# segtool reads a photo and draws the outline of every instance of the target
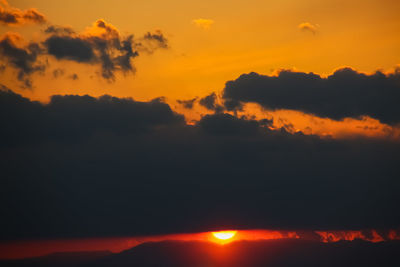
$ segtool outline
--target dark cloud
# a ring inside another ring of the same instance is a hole
[[[64,26],[50,25],[44,31],[45,33],[50,34],[75,34],[75,32],[72,28],[68,26]]]
[[[49,54],[54,56],[58,59],[66,59],[75,61],[80,62],[93,62],[95,59],[95,54],[94,50],[90,41],[78,37],[60,36],[51,36],[44,42]]]
[[[221,112],[225,109],[217,102],[217,96],[214,92],[209,95],[204,97],[199,100],[199,104],[210,110],[217,112]]]
[[[347,117],[358,118],[362,116],[368,116],[392,125],[400,122],[400,109],[397,101],[400,97],[400,73],[384,74],[379,71],[371,75],[360,73],[349,68],[342,68],[326,78],[312,73],[285,71],[280,72],[278,76],[266,76],[253,73],[241,75],[237,80],[227,82],[223,92],[223,99],[228,110],[233,110],[243,104],[251,102],[256,103],[269,110],[286,109],[297,110],[325,118],[340,120]]]
[[[196,96],[195,98],[186,100],[177,100],[177,103],[181,104],[184,108],[188,109],[192,109],[194,105],[194,104],[197,100],[198,99]]]
[[[18,45],[23,41],[20,35],[16,33],[7,33],[0,38],[0,55],[2,56],[2,60],[4,61],[13,67],[18,71],[17,76],[18,80],[22,82],[26,88],[32,88],[32,83],[30,75],[36,72],[43,72],[45,69],[45,65],[38,61],[38,57],[42,52],[40,46],[36,43],[30,43],[26,45]]]
[[[121,36],[118,29],[102,20],[97,20],[91,29],[82,34],[76,34],[73,30],[68,27],[52,26],[48,27],[45,32],[51,35],[46,40],[44,44],[49,54],[60,60],[63,59],[75,61],[81,63],[97,64],[101,66],[101,76],[110,81],[115,80],[115,71],[120,71],[124,73],[135,72],[135,68],[132,63],[132,59],[140,55],[138,51],[152,52],[159,48],[168,48],[168,41],[160,30],[153,33],[148,32],[144,37],[139,40],[135,40],[133,35]]]
[[[67,77],[73,80],[78,80],[79,78],[78,74],[74,73],[70,75]]]
[[[130,73],[135,73],[136,69],[131,61],[139,55],[138,51],[145,51],[151,53],[160,48],[168,48],[168,42],[164,35],[159,31],[152,33],[149,32],[142,38],[135,40],[133,35],[121,36],[117,28],[100,19],[95,22],[85,33],[77,34],[71,27],[51,25],[44,30],[48,36],[43,43],[32,42],[25,46],[18,45],[22,42],[22,37],[15,33],[7,33],[2,36],[0,40],[0,53],[2,56],[1,61],[5,61],[18,70],[18,79],[24,83],[24,87],[32,88],[31,74],[44,71],[45,65],[40,62],[39,55],[50,55],[59,60],[67,60],[99,66],[101,76],[108,81],[115,81],[115,72]],[[53,72],[54,78],[58,74]],[[74,79],[78,76],[70,76]]]
[[[168,48],[168,41],[167,39],[160,30],[158,30],[153,33],[149,32],[148,32],[144,35],[143,39],[148,41],[155,42],[157,47],[164,48]]]
[[[272,126],[270,125],[265,125],[255,120],[247,119],[246,117],[238,118],[233,116],[229,114],[222,113],[218,113],[214,115],[206,115],[201,119],[199,123],[199,127],[206,132],[215,135],[222,135],[226,136],[235,135],[253,135],[260,131],[264,131],[269,129],[262,128],[262,126]]]
[[[221,113],[205,116],[196,125],[186,125],[182,116],[174,113],[168,105],[157,99],[149,102],[138,102],[133,100],[106,96],[95,98],[88,96],[53,96],[47,105],[32,101],[3,88],[0,94],[0,122],[2,126],[0,152],[1,183],[0,188],[0,238],[5,239],[44,237],[124,236],[163,233],[191,232],[225,228],[332,229],[392,228],[400,225],[398,209],[400,183],[398,177],[400,144],[396,141],[363,138],[345,139],[323,139],[319,137],[270,129],[271,121],[259,121],[244,117],[240,118]]]
[[[157,99],[150,102],[137,102],[129,98],[117,98],[106,95],[99,98],[95,98],[88,96],[83,96],[67,95],[63,96],[57,95],[52,96],[50,101],[47,105],[43,105],[37,102],[32,102],[13,92],[3,86],[1,91],[2,109],[5,113],[11,113],[17,117],[5,116],[2,119],[11,131],[4,131],[1,135],[3,140],[8,140],[5,146],[17,144],[20,134],[30,132],[30,140],[43,141],[48,139],[69,138],[89,136],[97,132],[102,131],[134,133],[147,131],[152,127],[160,126],[171,123],[183,123],[183,117],[174,113],[167,104],[163,103]],[[51,127],[44,127],[45,124],[52,125]],[[14,132],[17,128],[21,132]],[[23,113],[27,113],[25,119]],[[120,121],[114,121],[116,117]],[[75,117],[80,119],[75,121]],[[84,125],[88,125],[85,129]]]
[[[45,23],[47,20],[45,16],[39,12],[34,8],[30,8],[25,10],[21,10],[17,8],[10,7],[4,0],[3,2],[0,2],[0,23],[7,26],[18,26],[31,23],[40,24]]]
[[[53,70],[53,72],[52,73],[54,78],[58,78],[65,75],[65,70],[63,69],[58,68],[58,69]],[[78,74],[74,73],[69,75],[66,77],[73,80],[78,80],[79,78]]]
[[[64,75],[65,73],[66,72],[62,69],[58,69],[60,68],[53,70],[53,71],[52,73],[54,78],[57,78]]]
[[[161,49],[168,49],[169,47],[168,40],[160,30],[156,30],[154,33],[148,32],[142,37],[138,38],[135,42],[135,48],[140,52],[144,52],[150,54],[154,53],[156,50]]]

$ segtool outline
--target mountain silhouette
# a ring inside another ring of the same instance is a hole
[[[280,267],[311,266],[342,267],[359,266],[400,267],[400,241],[390,241],[375,243],[360,240],[348,241],[342,241],[331,243],[323,243],[315,241],[287,239],[279,240],[247,241],[239,241],[224,245],[206,242],[192,241],[177,241],[147,242],[117,254],[102,253],[92,254],[88,252],[83,255],[67,253],[60,253],[38,258],[0,262],[2,266],[45,266],[69,266],[92,267],[96,266],[115,267],[135,266],[142,267],[214,267],[254,267],[269,266]]]

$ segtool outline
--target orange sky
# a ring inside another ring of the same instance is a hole
[[[122,97],[132,97],[137,100],[148,100],[165,95],[168,103],[186,115],[188,121],[199,119],[206,111],[200,108],[193,111],[184,110],[176,104],[174,100],[202,97],[211,92],[221,92],[226,81],[235,79],[241,74],[253,71],[270,75],[281,69],[293,69],[327,75],[342,66],[350,66],[358,71],[371,73],[377,70],[392,71],[400,61],[400,18],[400,2],[396,0],[358,0],[354,1],[336,0],[297,0],[265,1],[257,0],[185,1],[181,0],[163,1],[159,0],[133,1],[126,0],[106,1],[72,0],[64,5],[56,1],[36,0],[29,1],[15,0],[9,2],[9,6],[23,10],[33,7],[46,16],[49,24],[71,26],[78,32],[85,32],[97,19],[103,19],[117,28],[121,35],[133,34],[137,36],[159,29],[168,37],[170,49],[158,50],[151,54],[144,54],[133,60],[137,73],[125,75],[117,73],[116,82],[108,82],[100,77],[96,66],[63,60],[57,61],[49,57],[49,66],[44,74],[33,73],[34,88],[30,90],[20,88],[12,69],[0,73],[1,83],[30,98],[46,102],[52,94],[89,94],[95,96],[106,94]],[[294,131],[339,137],[361,135],[397,138],[399,134],[398,128],[389,127],[369,118],[362,120],[347,120],[340,122],[310,117],[299,113],[283,111],[270,112],[266,115],[251,108],[247,113],[274,117],[275,127],[292,123]],[[0,27],[0,34],[10,31],[20,33],[27,42],[31,40],[40,41],[44,40],[43,25],[26,25],[22,26]],[[65,68],[66,75],[56,79],[50,74],[57,68]],[[79,80],[72,80],[66,77],[75,73],[79,75]],[[306,29],[300,25],[309,25]]]

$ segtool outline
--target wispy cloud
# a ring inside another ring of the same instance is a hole
[[[310,32],[314,34],[318,33],[317,32],[318,24],[314,25],[308,22],[304,22],[300,24],[299,23],[298,28],[301,29],[303,31]]]
[[[210,27],[214,24],[214,20],[210,19],[206,19],[200,18],[199,19],[195,19],[191,22],[193,23],[198,27],[203,29],[205,30],[210,29]]]

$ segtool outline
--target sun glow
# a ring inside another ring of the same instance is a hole
[[[232,238],[236,235],[237,231],[220,231],[218,232],[212,232],[213,236],[218,239],[223,240],[228,240]]]

